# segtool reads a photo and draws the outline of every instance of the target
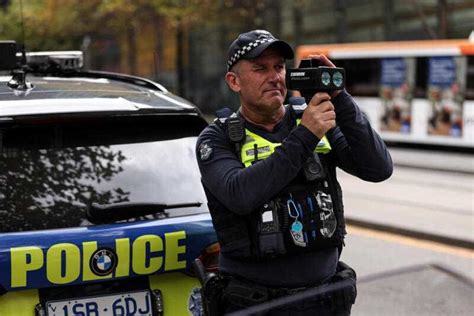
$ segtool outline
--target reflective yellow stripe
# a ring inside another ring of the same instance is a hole
[[[244,144],[242,145],[240,154],[241,156],[241,160],[245,167],[249,167],[254,161],[258,160],[262,160],[270,156],[281,143],[273,143],[258,135],[252,132],[245,128],[246,135],[246,139]],[[329,141],[324,135],[317,145],[314,151],[317,153],[326,154],[331,151],[331,147]],[[302,119],[297,119],[297,125],[299,125]],[[255,152],[257,152],[257,160],[255,157]]]
[[[328,140],[325,135],[324,135],[317,145],[315,149],[315,152],[318,153],[326,154],[330,152],[332,148]]]
[[[249,167],[255,159],[255,153],[257,150],[257,156],[258,160],[264,159],[271,155],[275,150],[275,148],[281,145],[281,143],[273,143],[254,133],[246,129],[246,140],[245,144],[241,147],[241,160],[245,167]],[[255,145],[257,146],[255,150]]]
[[[9,292],[1,296],[0,297],[0,315],[5,316],[33,316],[34,314],[35,305],[39,303],[39,297],[38,290],[35,289],[31,290],[26,290],[11,292]]]
[[[315,152],[318,153],[326,154],[332,150],[331,146],[328,140],[325,135],[320,139],[320,140],[315,149]],[[297,119],[297,124],[298,126],[301,122],[301,119]]]

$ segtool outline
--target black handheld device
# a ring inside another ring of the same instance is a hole
[[[258,236],[259,250],[261,255],[266,256],[275,256],[287,253],[286,252],[284,242],[282,229],[281,227],[278,209],[278,204],[272,200],[271,202],[264,204],[261,213],[261,218],[259,222],[258,232]]]
[[[305,162],[303,166],[304,175],[308,181],[318,181],[326,178],[326,175],[321,163],[320,159],[317,153],[313,152],[313,153]]]
[[[245,138],[245,129],[244,124],[240,118],[236,116],[234,117],[230,116],[227,120],[227,133],[229,138],[231,142],[236,143],[242,142]]]
[[[316,93],[321,91],[328,92],[345,89],[345,72],[344,68],[338,67],[333,67],[321,66],[318,59],[302,59],[298,68],[289,68],[286,75],[287,89],[299,91],[304,98],[307,104]],[[304,165],[304,172],[305,176],[308,181],[316,181],[324,179],[326,176],[321,164],[319,157],[315,152],[313,155],[308,158]]]
[[[315,93],[321,91],[329,92],[343,89],[345,86],[345,69],[340,67],[332,68],[334,67],[321,66],[318,59],[302,59],[298,68],[289,68],[286,75],[287,88],[291,90],[298,90],[308,103]]]
[[[244,124],[243,120],[239,117],[235,115],[233,115],[228,118],[226,122],[227,124],[227,135],[229,139],[235,146],[236,153],[240,153],[240,147],[241,143],[245,140],[246,136]]]

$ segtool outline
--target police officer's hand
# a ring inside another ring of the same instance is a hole
[[[307,128],[320,139],[325,135],[327,131],[336,126],[336,115],[334,110],[334,106],[330,100],[332,99],[329,94],[325,92],[317,92],[312,98],[304,112],[301,120],[301,124]]]
[[[335,65],[335,64],[330,61],[327,57],[327,56],[320,54],[322,55],[313,54],[315,55],[308,55],[307,58],[320,60],[319,61],[322,66],[325,66],[333,68],[337,67]],[[331,95],[333,98],[337,96],[342,90],[336,90],[331,93]]]

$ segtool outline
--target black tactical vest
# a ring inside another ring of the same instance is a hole
[[[341,189],[337,181],[335,167],[330,157],[330,148],[327,143],[324,150],[316,150],[319,147],[323,147],[320,142],[311,157],[305,165],[304,170],[284,190],[248,215],[238,215],[228,210],[213,196],[209,199],[209,207],[221,247],[221,251],[228,256],[235,259],[259,261],[281,256],[310,252],[337,247],[341,248],[346,231],[343,213],[342,194]],[[239,144],[238,156],[243,160],[243,164],[247,167],[268,157],[279,144],[274,144],[247,130],[245,140]],[[218,124],[227,134],[225,120],[221,120]],[[252,150],[257,159],[248,159],[252,154]],[[206,189],[206,194],[212,194]]]

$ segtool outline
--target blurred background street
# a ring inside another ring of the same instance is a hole
[[[359,278],[359,297],[353,311],[353,315],[469,315],[472,310],[474,271],[474,158],[470,155],[418,151],[392,148],[391,151],[396,165],[392,177],[385,182],[378,184],[365,183],[340,171],[339,177],[344,193],[346,216],[351,224],[348,229],[348,236],[342,259],[355,267]]]

